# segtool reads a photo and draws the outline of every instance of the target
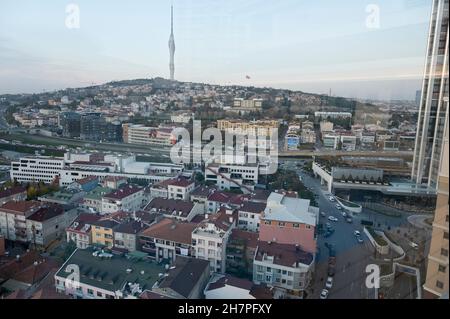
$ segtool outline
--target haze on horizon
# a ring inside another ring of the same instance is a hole
[[[379,28],[368,27],[366,21],[370,13],[365,10],[374,0],[347,0],[343,3],[331,0],[304,1],[296,0],[183,0],[174,0],[174,30],[176,46],[175,61],[175,80],[228,85],[262,86],[328,94],[330,88],[333,95],[375,99],[414,99],[416,90],[421,88],[431,7],[431,0],[380,0],[376,2],[380,11]],[[62,1],[2,0],[0,4],[0,93],[36,93],[70,87],[80,87],[120,80],[140,78],[169,77],[170,1],[140,0],[125,2],[74,0],[80,9],[80,29],[69,29],[65,26],[67,1]]]

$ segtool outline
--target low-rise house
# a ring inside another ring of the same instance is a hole
[[[238,210],[238,227],[242,229],[255,232],[259,232],[260,218],[261,214],[263,213],[266,207],[266,204],[257,202],[249,201],[245,201]]]
[[[73,241],[76,244],[77,248],[84,249],[88,247],[92,244],[92,233],[91,231],[92,223],[100,220],[101,216],[99,215],[87,213],[81,213],[67,229],[66,227],[66,232],[67,242]]]
[[[197,224],[184,222],[179,222],[172,219],[166,218],[142,231],[139,237],[140,249],[142,251],[148,253],[149,257],[158,260],[156,261],[167,260],[174,261],[179,256],[185,256],[189,257],[193,255],[192,240],[192,233],[197,226]]]
[[[126,185],[110,193],[103,196],[102,201],[102,214],[107,214],[119,211],[137,211],[141,209],[143,204],[144,196],[144,188],[132,185]]]
[[[164,215],[166,217],[189,222],[197,215],[203,214],[203,208],[202,204],[194,203],[187,201],[171,199],[158,198],[154,198],[145,206],[144,210],[152,213],[156,213]]]
[[[79,179],[75,181],[66,188],[71,189],[85,192],[89,192],[91,191],[98,186],[99,182],[99,181],[98,177],[94,176],[87,176],[87,177],[80,179]]]
[[[55,285],[57,292],[79,299],[137,299],[144,291],[152,288],[161,276],[159,275],[165,273],[164,266],[157,263],[149,261],[139,254],[115,255],[89,248],[87,249],[77,249],[67,260],[55,275]],[[79,281],[79,285],[73,285],[72,280],[68,280],[68,276],[72,273],[73,269],[72,265],[76,265],[80,273]]]
[[[122,176],[109,176],[105,177],[102,183],[103,187],[109,188],[112,189],[117,189],[121,187],[123,185],[127,184],[127,178]]]
[[[5,189],[4,189],[0,191],[0,205],[2,205],[10,201],[21,201],[26,200],[27,196],[27,190],[25,187],[21,186],[17,186]]]
[[[209,281],[210,275],[209,265],[208,261],[183,257],[181,257],[176,259],[174,266],[170,268],[166,276],[163,277],[152,290],[152,292],[163,296],[175,299],[203,299],[204,295],[203,291]]]
[[[145,223],[134,220],[124,222],[118,225],[114,230],[114,247],[125,250],[129,252],[132,252],[137,250],[138,237],[141,231],[149,227],[144,224]]]
[[[228,239],[233,228],[235,227],[237,219],[237,213],[232,210],[228,210],[223,208],[216,214],[211,215],[197,226],[192,233],[192,243],[196,258],[204,259],[210,261],[210,270],[213,272],[224,273],[226,269],[226,250]]]
[[[199,186],[190,192],[190,200],[191,202],[202,203],[204,204],[212,193],[213,192],[217,190],[217,187],[213,186]]]
[[[291,298],[302,298],[305,290],[309,285],[311,280],[311,275],[314,268],[314,256],[309,252],[304,251],[295,245],[287,244],[281,244],[270,242],[259,241],[257,245],[258,246],[255,255],[253,265],[253,282],[256,284],[264,284],[275,288],[281,293]]]
[[[245,231],[234,227],[229,237],[226,249],[226,269],[227,273],[243,278],[252,279],[253,265],[253,261],[256,251],[259,234],[254,232]]]

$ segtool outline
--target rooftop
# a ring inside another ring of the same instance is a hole
[[[298,223],[307,224],[312,226],[316,226],[316,215],[309,211],[310,204],[310,200],[289,197],[285,195],[274,192],[269,196],[266,209],[264,211],[263,218],[265,219],[278,221]]]
[[[194,223],[178,222],[172,219],[166,218],[151,226],[142,232],[141,236],[161,239],[168,240],[175,242],[180,243],[191,245],[192,241],[192,233],[198,225]]]
[[[112,199],[116,199],[120,200],[138,192],[142,190],[144,188],[128,184],[130,185],[126,185],[123,187],[119,188],[119,189],[112,192],[103,196],[105,198]]]
[[[245,201],[239,209],[239,211],[243,212],[256,213],[260,213],[264,211],[266,207],[266,204],[264,203],[255,202],[249,201]]]
[[[64,210],[65,211],[63,206],[58,204],[49,204],[51,205],[46,205],[40,208],[34,213],[30,216],[29,215],[28,220],[30,220],[38,222],[43,222],[51,219],[57,216],[64,214]]]
[[[38,201],[11,201],[4,204],[0,207],[0,210],[6,212],[21,215],[35,211],[41,206],[42,206],[42,203]]]
[[[140,293],[146,289],[150,289],[165,271],[163,266],[145,259],[133,258],[129,255],[124,256],[108,255],[111,257],[100,257],[92,256],[95,250],[91,247],[86,249],[77,249],[61,268],[56,275],[60,277],[65,278],[71,273],[65,272],[65,266],[69,264],[74,264],[79,266],[80,272],[80,282],[84,284],[104,289],[111,292],[122,291],[129,288],[128,283],[134,283],[139,285]]]
[[[257,246],[258,246],[257,251],[255,255],[255,260],[259,261],[263,261],[265,257],[273,257],[272,263],[278,265],[290,267],[297,267],[298,264],[311,265],[314,259],[312,254],[304,251],[300,248],[295,245],[289,244],[282,244],[262,241],[258,241]]]
[[[122,223],[114,229],[116,233],[136,234],[137,234],[147,227],[146,225],[145,225],[141,222],[136,221],[132,220],[134,221],[130,221]]]
[[[161,213],[167,215],[171,215],[175,214],[182,217],[187,217],[194,207],[194,203],[187,201],[172,199],[158,198],[153,199],[148,203],[144,209],[145,211]]]
[[[22,186],[16,186],[11,188],[0,190],[0,198],[3,198],[15,195],[21,193],[26,192],[26,188]]]

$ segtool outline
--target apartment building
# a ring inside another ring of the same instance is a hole
[[[312,272],[314,268],[314,257],[312,253],[304,251],[295,245],[261,241],[258,241],[253,263],[253,282],[256,284],[264,284],[268,286],[273,287],[281,293],[290,298],[303,298],[305,289],[309,286],[312,276]]]
[[[123,136],[123,141],[127,143],[145,145],[151,145],[170,146],[175,144],[177,140],[176,136],[172,133],[172,129],[165,128],[161,128],[149,127],[137,124],[122,124]]]
[[[285,194],[272,192],[267,201],[267,205],[263,213],[260,218],[260,226],[259,228],[260,240],[269,242],[274,242],[282,244],[297,244],[303,250],[314,254],[316,251],[316,241],[315,228],[318,221],[319,209],[310,205],[309,200],[290,197]]]
[[[323,146],[326,148],[330,148],[334,150],[336,150],[338,147],[340,139],[340,136],[338,135],[332,134],[328,133],[330,134],[325,134],[322,138]]]
[[[153,225],[141,232],[139,236],[139,242],[140,250],[147,253],[150,258],[154,259],[158,262],[164,259],[174,261],[179,256],[183,256],[188,257],[193,256],[192,239],[192,233],[196,228],[198,224],[186,222],[182,222],[167,218],[166,218]]]
[[[112,248],[114,245],[114,229],[120,224],[118,221],[110,219],[102,219],[91,222],[92,244],[98,246]]]
[[[102,214],[107,214],[119,211],[127,211],[131,212],[140,210],[142,208],[144,197],[144,188],[132,185],[126,185],[102,197]]]
[[[114,230],[114,248],[118,248],[130,252],[136,251],[138,242],[139,234],[148,227],[142,222],[134,220],[124,222],[117,226]]]
[[[255,232],[259,232],[260,221],[260,217],[264,212],[266,205],[265,203],[262,203],[250,201],[245,201],[238,209],[238,228],[249,231]]]
[[[99,186],[94,189],[88,193],[84,195],[83,200],[83,201],[80,206],[89,209],[94,212],[98,212],[98,213],[102,212],[102,197],[113,192],[113,189],[105,187],[101,187]]]
[[[276,120],[265,120],[253,121],[231,120],[217,120],[217,128],[222,131],[235,135],[257,136],[266,137],[271,137],[274,132],[279,128],[279,122]]]
[[[4,236],[6,240],[7,239],[13,241],[28,242],[27,225],[27,218],[36,212],[42,205],[42,203],[35,201],[11,201],[4,204],[0,207],[0,234]]]
[[[208,214],[213,214],[217,212],[222,207],[227,207],[236,209],[240,207],[244,202],[250,198],[250,195],[234,194],[226,192],[218,191],[214,191],[209,195],[207,200],[205,209]]]
[[[1,190],[0,191],[0,205],[2,205],[10,201],[21,201],[26,200],[27,196],[27,191],[25,187],[21,186],[15,186],[7,189]]]
[[[67,242],[71,241],[75,243],[77,248],[84,249],[88,247],[92,244],[92,234],[91,230],[92,226],[92,222],[96,222],[100,220],[101,216],[95,214],[85,213],[81,213],[72,223],[70,226],[66,228],[66,238]]]
[[[259,234],[255,232],[245,231],[234,227],[229,237],[226,249],[226,269],[227,273],[246,278],[252,279],[253,267],[253,261],[256,251]]]
[[[226,269],[226,248],[229,236],[237,221],[237,214],[232,210],[222,209],[217,214],[209,215],[207,219],[200,223],[192,233],[192,244],[196,258],[207,260],[210,262],[210,272],[225,273]]]
[[[154,198],[145,206],[144,211],[152,213],[157,213],[162,215],[167,218],[190,222],[195,216],[203,214],[204,210],[203,204],[180,200],[172,199],[158,198]]]

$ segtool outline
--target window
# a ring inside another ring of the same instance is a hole
[[[87,293],[90,295],[93,295],[94,293],[95,292],[91,289],[87,289]]]
[[[104,295],[99,291],[98,290],[97,295],[98,297],[102,297]]]
[[[444,272],[444,274],[446,270],[446,266],[440,265],[439,264],[438,271],[440,272]]]
[[[215,242],[213,241],[208,241],[208,246],[215,246]]]
[[[267,225],[271,225],[271,221],[264,221],[264,224]]]
[[[294,223],[293,226],[295,228],[299,228],[300,225],[298,223]]]
[[[443,282],[440,281],[436,281],[436,287],[440,289],[443,289],[444,287],[444,286]]]
[[[449,238],[449,233],[448,232],[444,232],[443,238],[448,240]]]
[[[280,222],[278,223],[279,227],[284,227],[285,225],[285,223],[284,222]]]
[[[444,256],[448,256],[448,250],[443,248],[441,250],[441,255]]]

